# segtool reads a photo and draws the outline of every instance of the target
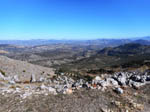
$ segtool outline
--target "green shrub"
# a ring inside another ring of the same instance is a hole
[[[0,74],[1,72],[3,76],[4,75],[5,77],[6,73],[4,71],[0,70]]]

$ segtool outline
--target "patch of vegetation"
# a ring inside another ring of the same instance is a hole
[[[49,74],[47,74],[47,76],[52,76]]]
[[[98,73],[103,74],[105,73],[110,74],[114,73],[114,71],[112,70],[101,69],[103,68],[94,70],[93,69],[88,71],[87,73],[98,74]]]
[[[29,107],[28,110],[27,108],[25,112],[33,112],[33,108],[32,110],[33,107]]]
[[[4,71],[0,69],[0,73],[5,76],[6,74]]]
[[[43,75],[45,72],[44,71],[40,74]]]
[[[84,76],[84,79],[89,82],[92,81],[93,77],[92,77],[88,75]]]

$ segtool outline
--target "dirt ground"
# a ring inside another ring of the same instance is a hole
[[[132,95],[138,90],[126,90],[127,92],[122,95],[119,95],[114,92],[113,91],[108,89],[107,91],[103,92],[99,90],[80,90],[70,95],[61,95],[63,94],[55,95],[33,95],[25,99],[21,99],[18,94],[9,94],[6,96],[0,95],[0,112],[150,112],[149,104],[150,102],[149,93],[145,92],[149,89],[150,86],[147,86],[137,91],[140,93],[141,91],[141,94]],[[139,106],[135,106],[132,101],[133,101]]]

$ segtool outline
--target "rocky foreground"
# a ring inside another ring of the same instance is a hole
[[[42,111],[47,112],[51,111],[60,112],[80,111],[83,112],[100,112],[98,111],[107,112],[123,112],[138,111],[149,112],[148,106],[150,101],[150,98],[148,93],[149,89],[144,92],[139,89],[143,88],[144,89],[149,87],[150,79],[150,70],[146,70],[146,71],[142,73],[138,72],[119,72],[110,75],[106,74],[99,76],[97,76],[90,81],[88,81],[81,79],[76,80],[70,77],[68,77],[63,74],[50,78],[44,77],[37,79],[35,75],[31,76],[30,82],[21,82],[17,76],[11,76],[7,77],[0,73],[0,95],[1,103],[0,105],[4,106],[0,111],[19,112],[31,112],[29,111],[38,112]],[[7,107],[12,104],[10,103],[21,106],[14,109]],[[27,105],[31,103],[32,101],[33,105],[29,110],[23,107]],[[50,110],[48,107],[46,111],[43,107],[45,105],[50,105],[54,103]],[[65,103],[72,103],[69,107],[61,106],[63,104],[63,100],[65,105]],[[73,108],[70,107],[72,105],[78,106],[80,107]],[[35,109],[34,104],[41,106]],[[53,105],[58,105],[58,109]],[[84,105],[89,106],[84,108]],[[38,102],[38,105],[34,100]],[[9,101],[11,99],[11,103]],[[56,109],[55,111],[54,106]]]

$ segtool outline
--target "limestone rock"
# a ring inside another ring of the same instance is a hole
[[[57,94],[56,89],[51,87],[46,88],[48,89],[48,91],[55,95]]]
[[[46,81],[45,80],[45,78],[44,77],[40,77],[39,81],[42,82]]]
[[[145,83],[136,82],[132,81],[131,80],[129,84],[131,84],[129,85],[136,89],[138,89],[140,87],[145,85]]]
[[[123,89],[119,88],[117,88],[116,87],[115,92],[119,94],[123,94]]]
[[[39,87],[44,90],[45,89],[47,89],[47,87],[43,84]]]
[[[16,82],[12,80],[10,80],[9,83],[10,84],[14,85],[15,83],[16,85]]]
[[[20,82],[20,81],[17,75],[16,74],[13,78],[14,81],[16,82]]]
[[[64,94],[72,94],[73,92],[71,88],[69,88],[65,90]]]
[[[112,86],[117,87],[118,86],[118,82],[112,78],[107,78],[107,81],[111,87]]]
[[[98,83],[102,80],[101,77],[97,76],[92,80],[92,84],[97,84]]]
[[[127,77],[125,73],[120,73],[117,78],[118,81],[120,85],[125,86],[126,86]]]
[[[33,75],[32,73],[30,82],[36,82],[36,79],[34,73]]]

